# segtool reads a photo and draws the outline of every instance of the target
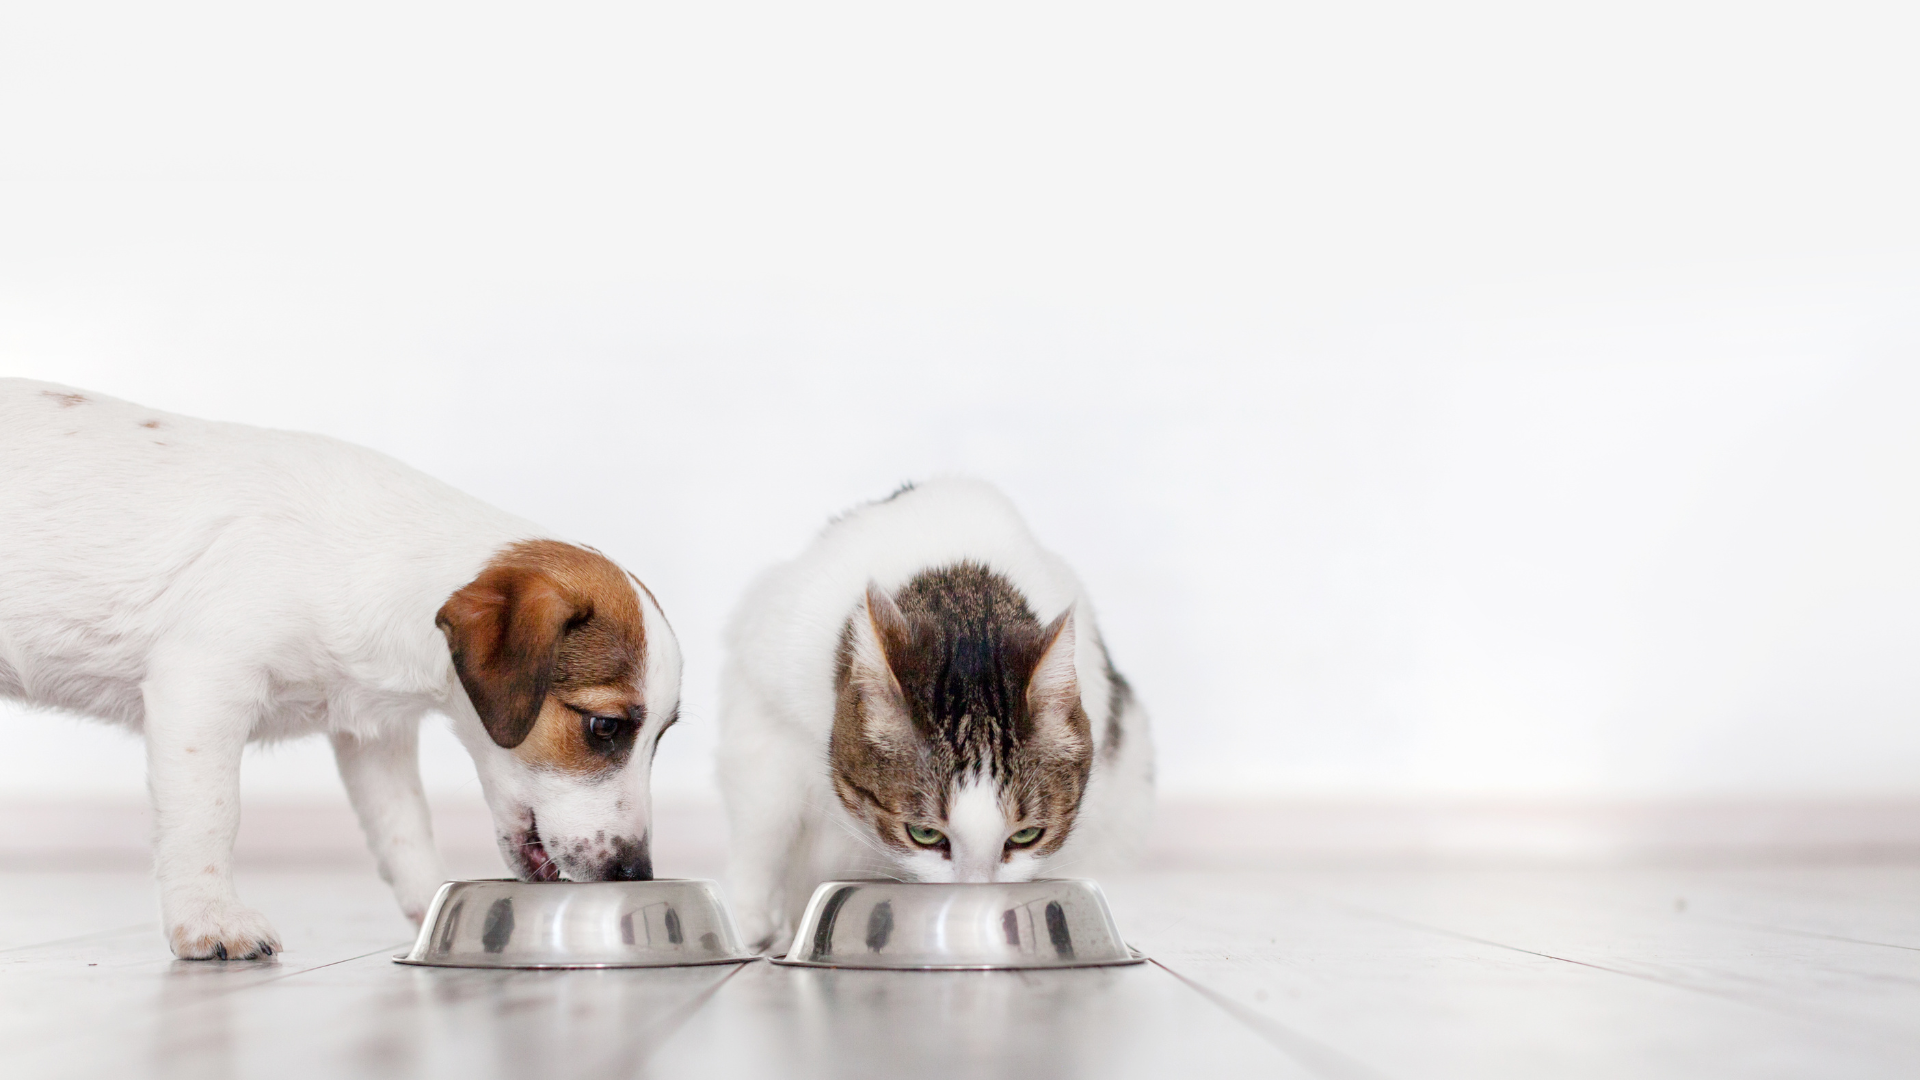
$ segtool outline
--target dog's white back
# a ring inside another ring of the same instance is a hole
[[[252,739],[294,738],[343,723],[379,726],[385,710],[416,711],[444,698],[450,673],[445,642],[429,616],[504,544],[545,535],[537,526],[501,512],[376,452],[330,438],[180,417],[71,388],[23,380],[0,380],[0,503],[7,511],[0,542],[0,692],[139,728],[142,716],[139,688],[156,647],[240,652],[261,662],[263,710]],[[399,615],[427,611],[424,621]]]

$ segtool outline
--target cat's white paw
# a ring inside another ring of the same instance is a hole
[[[764,935],[749,940],[749,951],[757,954],[778,958],[786,956],[790,952],[793,935],[791,928],[779,928],[771,931]]]
[[[743,911],[738,923],[750,950],[756,953],[779,956],[787,953],[795,930],[789,921],[773,919],[770,909],[756,908]]]
[[[262,914],[237,902],[197,904],[196,909],[178,920],[169,919],[168,936],[174,954],[184,960],[244,960],[269,958],[282,949],[279,938]]]
[[[764,952],[773,935],[771,923],[763,916],[750,916],[740,913],[736,923],[749,949],[755,952]]]

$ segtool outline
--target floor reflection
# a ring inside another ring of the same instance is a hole
[[[351,1051],[357,1070],[389,1076],[533,1077],[561,1071],[570,1076],[627,1077],[638,1071],[651,1051],[704,995],[734,970],[724,967],[550,971],[408,968],[371,1002],[376,1016],[357,1020],[349,1029],[362,1033]]]
[[[1152,996],[1139,993],[1143,968],[965,972],[832,970],[761,965],[746,972],[705,1007],[674,1043],[675,1052],[649,1062],[646,1076],[680,1076],[685,1053],[725,1058],[724,1075],[838,1076],[851,1061],[884,1066],[886,1075],[1108,1077],[1142,1033],[1159,1032],[1163,1018],[1151,1009]]]
[[[235,1004],[233,992],[274,977],[281,970],[278,960],[227,962],[173,960],[161,975],[155,1001],[158,1021],[152,1029],[149,1058],[154,1076],[198,1080],[225,1080],[242,1074],[236,1061]]]
[[[1110,1048],[1125,1040],[1128,1002],[1115,992],[1129,973],[1110,969],[1015,972],[878,972],[785,969],[792,974],[797,1039],[823,1062],[834,1060],[851,1041],[861,1043],[909,1073],[940,1069],[995,1075],[1023,1074],[1056,1077],[1105,1074]],[[1133,1024],[1150,1023],[1151,1017],[1135,1016]]]

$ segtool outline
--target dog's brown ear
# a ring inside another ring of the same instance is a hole
[[[437,614],[436,623],[448,639],[454,667],[470,700],[492,739],[503,748],[514,748],[527,738],[545,702],[566,631],[590,615],[551,574],[536,566],[497,562],[450,597]]]

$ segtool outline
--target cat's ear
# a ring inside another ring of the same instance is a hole
[[[1076,636],[1073,607],[1069,607],[1042,631],[1043,648],[1028,682],[1027,697],[1028,712],[1033,725],[1033,738],[1037,744],[1063,756],[1075,756],[1090,753],[1092,749],[1089,724],[1081,706],[1075,660]]]
[[[892,599],[876,583],[869,581],[860,609],[854,614],[851,637],[850,675],[867,693],[904,699],[894,668],[894,659],[904,654],[910,642],[910,631],[904,616]]]
[[[877,583],[869,582],[861,605],[852,618],[848,677],[861,694],[864,733],[869,740],[882,745],[912,745],[912,727],[905,694],[895,672],[895,663],[910,648],[911,632],[905,617],[893,600]]]

